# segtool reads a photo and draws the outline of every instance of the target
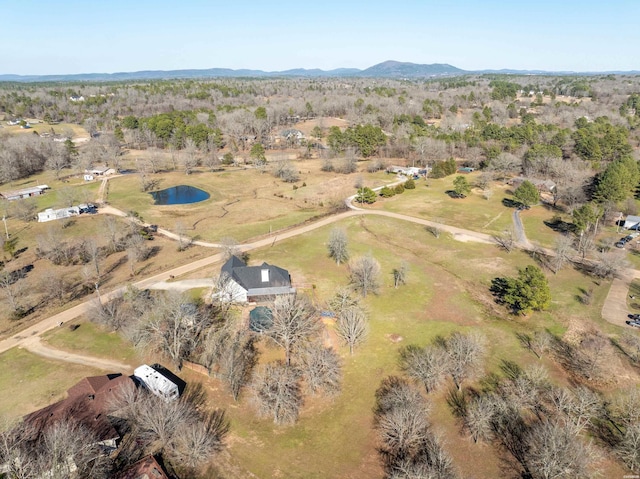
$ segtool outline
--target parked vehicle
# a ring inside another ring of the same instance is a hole
[[[621,241],[619,241],[614,244],[616,246],[614,247],[620,248],[624,248],[624,247],[626,243]]]
[[[640,328],[640,320],[629,320],[631,321],[627,321],[626,323],[631,326],[634,327]]]

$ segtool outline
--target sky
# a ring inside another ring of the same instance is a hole
[[[2,35],[0,42],[0,74],[20,74],[25,75],[128,72],[132,71],[219,68],[243,68],[275,71],[296,68],[365,68],[387,60],[421,63],[447,63],[466,70],[495,69],[536,69],[552,71],[617,71],[640,70],[640,0],[539,0],[527,2],[519,0],[359,0],[264,1],[223,0],[124,0],[82,1],[70,0],[44,1],[0,0]]]

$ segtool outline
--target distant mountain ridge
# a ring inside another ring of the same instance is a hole
[[[341,68],[330,70],[297,68],[281,71],[269,71],[245,69],[212,68],[208,69],[158,70],[148,70],[132,72],[99,73],[45,75],[26,75],[0,74],[0,82],[51,82],[98,81],[152,80],[169,79],[241,78],[288,77],[326,78],[335,77],[398,78],[430,78],[444,76],[452,76],[470,74],[478,74],[549,75],[585,75],[608,74],[639,74],[639,71],[575,72],[564,71],[558,72],[539,70],[513,70],[509,69],[472,71],[464,70],[448,64],[420,64],[388,60],[363,70],[354,68]]]

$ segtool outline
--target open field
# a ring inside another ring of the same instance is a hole
[[[116,333],[107,331],[100,327],[85,320],[72,322],[79,327],[73,330],[66,325],[43,335],[43,343],[56,349],[89,356],[108,359],[126,363],[135,366],[140,361],[131,344]]]
[[[5,123],[0,130],[0,135],[5,134],[33,134],[34,132],[38,134],[47,133],[52,133],[58,135],[68,136],[75,140],[80,139],[89,140],[89,133],[80,125],[69,123],[61,123],[52,125],[33,119],[24,119],[27,121],[31,122],[31,128],[24,129],[17,125],[10,126]]]
[[[274,178],[271,174],[254,169],[231,169],[213,173],[200,171],[189,175],[177,172],[158,174],[159,184],[157,190],[184,184],[194,186],[206,191],[211,195],[207,201],[187,205],[155,206],[149,193],[141,192],[137,175],[126,175],[109,181],[108,203],[124,211],[136,210],[145,221],[159,225],[170,230],[175,230],[180,223],[190,237],[207,241],[215,241],[225,237],[232,237],[241,242],[302,223],[315,217],[325,215],[337,205],[341,206],[344,198],[354,193],[356,181],[360,178],[368,186],[377,187],[393,179],[382,173],[372,174],[360,172],[347,175],[337,175],[320,171],[320,160],[302,160],[292,163],[300,171],[300,180],[293,185]]]
[[[440,179],[416,180],[416,189],[406,191],[402,194],[388,199],[379,199],[372,207],[436,221],[463,228],[490,234],[500,233],[511,227],[512,223],[511,215],[514,210],[503,205],[501,200],[512,197],[507,192],[507,187],[502,184],[493,184],[492,189],[493,193],[489,199],[485,199],[479,189],[474,188],[470,194],[464,199],[453,199],[446,192],[453,189],[453,181],[457,174]],[[471,185],[477,174],[466,175]]]
[[[255,418],[245,397],[236,405],[217,380],[206,380],[210,388],[212,404],[226,408],[232,422],[228,459],[235,469],[239,467],[260,477],[271,477],[286,473],[286,477],[372,477],[380,474],[375,448],[375,436],[371,427],[374,392],[382,378],[397,372],[398,349],[409,344],[424,345],[438,335],[449,335],[452,331],[478,329],[486,336],[491,349],[485,372],[497,372],[501,359],[516,361],[523,366],[539,362],[533,355],[524,351],[515,339],[515,332],[547,329],[560,335],[578,323],[590,327],[607,328],[598,315],[609,287],[607,282],[597,282],[570,268],[549,277],[554,301],[549,311],[524,318],[507,317],[502,309],[495,306],[487,288],[494,276],[515,274],[515,267],[533,262],[526,254],[519,252],[507,254],[491,246],[457,242],[444,235],[437,239],[418,226],[386,218],[364,217],[350,219],[340,224],[347,230],[352,257],[371,252],[382,264],[383,285],[380,295],[367,298],[366,303],[371,314],[369,339],[352,358],[344,347],[338,346],[344,362],[343,393],[335,399],[311,398],[307,401],[298,424],[292,427],[274,427],[271,421]],[[325,245],[330,228],[325,228],[252,253],[253,262],[267,261],[288,268],[295,282],[311,283],[314,299],[321,306],[336,288],[348,283],[346,267],[336,265],[327,258]],[[458,434],[459,427],[446,405],[443,392],[432,396],[434,404],[433,423],[446,439],[450,450],[464,474],[487,478],[500,476],[500,461],[493,451],[482,446],[475,446]],[[410,265],[408,284],[397,289],[392,288],[391,270],[405,259]],[[566,372],[546,357],[543,362],[555,382],[567,384]],[[593,289],[593,303],[587,307],[577,299],[582,289]],[[277,350],[267,349],[264,356],[273,359],[281,355]],[[215,274],[217,268],[201,271],[200,277]],[[187,372],[192,381],[206,379]],[[619,379],[618,387],[630,383],[628,379]],[[349,435],[343,434],[345,424],[349,424]]]
[[[54,402],[64,397],[67,389],[86,376],[98,375],[103,373],[99,370],[74,364],[64,363],[44,359],[25,350],[15,348],[0,355],[0,387],[5,393],[0,396],[0,417],[14,419]]]

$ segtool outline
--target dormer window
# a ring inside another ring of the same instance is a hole
[[[262,269],[261,272],[261,280],[264,284],[265,283],[269,282],[269,270],[267,269]]]

